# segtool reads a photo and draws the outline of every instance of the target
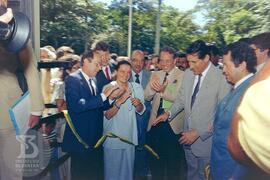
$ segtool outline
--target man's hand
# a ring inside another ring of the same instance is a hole
[[[103,90],[103,94],[107,97],[109,97],[112,93],[114,91],[120,87],[117,85],[110,85],[108,86]]]
[[[127,91],[118,99],[116,103],[119,105],[123,104],[131,95],[131,91],[129,90]]]
[[[136,111],[139,112],[141,112],[143,109],[143,105],[140,100],[141,99],[136,98],[132,98],[131,101],[133,106],[136,107]]]
[[[141,104],[141,103],[140,99],[136,98],[132,98],[131,101],[133,106],[137,107],[137,106]]]
[[[110,99],[112,100],[117,99],[124,94],[126,90],[123,88],[119,87],[119,88],[112,92],[113,93],[109,96],[109,100]]]
[[[151,80],[150,81],[150,86],[154,91],[159,92],[164,92],[165,89],[168,84],[168,83],[167,79],[164,83],[165,84],[161,84],[160,81],[160,80],[157,76],[153,76]]]
[[[198,137],[199,139],[199,134],[197,130],[196,129],[192,129],[186,132],[183,132],[181,138],[180,137],[179,141],[181,144],[191,145]]]
[[[11,8],[7,8],[7,9],[6,13],[0,16],[0,21],[6,23],[6,24],[10,22],[11,21],[13,17],[13,13]]]
[[[161,122],[165,122],[169,117],[169,112],[166,112],[162,114],[155,119],[153,120],[152,125],[155,126],[159,123]]]
[[[30,115],[29,121],[28,124],[29,127],[32,128],[37,125],[39,124],[40,120],[40,116]]]

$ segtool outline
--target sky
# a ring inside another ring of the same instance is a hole
[[[164,3],[167,5],[169,5],[177,8],[182,11],[186,11],[191,9],[194,8],[198,0],[163,0],[163,4]]]

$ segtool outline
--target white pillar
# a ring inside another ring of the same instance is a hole
[[[40,45],[40,0],[21,0],[20,3],[20,11],[27,15],[29,18],[31,22],[31,35],[30,37],[32,41],[36,56],[36,57],[40,57],[39,53]]]
[[[156,27],[155,42],[155,46],[154,50],[155,54],[159,54],[160,48],[160,34],[161,24],[160,20],[161,10],[161,6],[162,0],[158,0],[158,10],[156,22]]]
[[[131,52],[132,38],[132,14],[133,4],[132,0],[128,0],[129,4],[129,18],[128,33],[128,48],[127,55],[130,59],[131,56]]]

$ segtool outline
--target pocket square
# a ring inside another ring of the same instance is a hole
[[[82,98],[79,100],[79,102],[80,104],[85,105],[86,104],[86,100]]]

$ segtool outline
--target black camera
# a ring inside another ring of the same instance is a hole
[[[13,14],[13,18],[9,23],[5,23],[0,21],[0,41],[8,51],[15,53],[17,53],[25,47],[29,39],[31,30],[31,27],[29,18],[24,14],[20,12],[16,12],[14,13]],[[6,7],[0,6],[0,15],[2,15],[7,12],[7,8]]]
[[[74,66],[74,61],[70,61],[66,60],[63,61],[59,60],[55,60],[53,61],[42,61],[38,62],[38,69],[44,69],[59,68],[68,69],[72,68],[73,64]]]

